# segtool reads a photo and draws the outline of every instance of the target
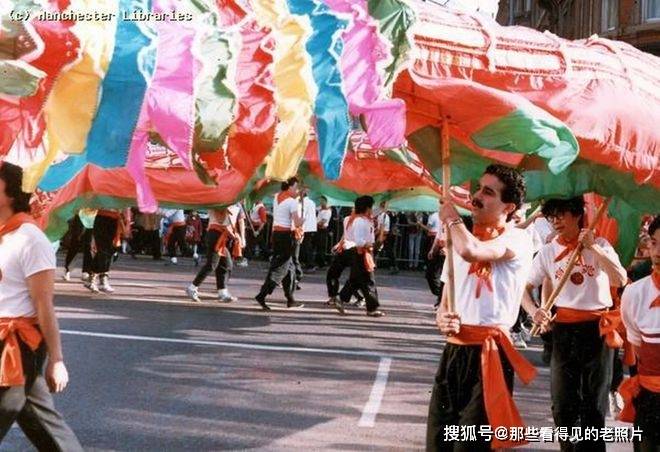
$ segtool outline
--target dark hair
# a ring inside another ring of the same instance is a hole
[[[320,198],[320,200],[328,202],[326,201],[328,200],[326,196],[320,196],[319,200]]]
[[[544,202],[542,206],[542,214],[546,217],[555,217],[569,211],[574,217],[580,217],[578,224],[580,228],[584,227],[585,202],[582,196],[565,199],[550,199]]]
[[[359,196],[355,201],[355,214],[361,214],[366,213],[367,209],[373,208],[374,202],[374,198],[370,196]]]
[[[503,165],[495,164],[491,164],[486,169],[484,173],[496,176],[504,186],[501,195],[502,202],[507,203],[513,203],[515,206],[514,212],[521,207],[526,195],[526,188],[524,179],[518,170]],[[513,212],[507,216],[507,221],[510,221],[513,214]]]
[[[292,186],[299,182],[298,181],[297,177],[292,177],[281,183],[281,191],[289,190],[288,189]]]
[[[649,236],[653,236],[658,228],[660,228],[660,215],[657,215],[652,221],[649,226],[648,228],[648,232]]]
[[[0,178],[6,185],[5,190],[5,194],[12,199],[11,207],[14,213],[24,212],[29,213],[30,211],[30,202],[31,194],[23,192],[22,188],[23,174],[22,168],[16,165],[5,162],[0,162]]]

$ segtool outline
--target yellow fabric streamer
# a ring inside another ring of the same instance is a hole
[[[84,151],[98,103],[99,88],[109,65],[114,45],[114,36],[117,22],[113,21],[79,21],[72,29],[80,41],[80,48],[81,57],[58,77],[44,107],[44,113],[47,126],[46,133],[47,138],[44,142],[46,153],[45,159],[26,169],[23,185],[26,192],[33,192],[39,181],[60,152],[71,154],[79,154]],[[97,11],[118,12],[118,0],[72,0],[68,10],[75,11]]]
[[[275,97],[279,121],[276,130],[275,144],[267,160],[266,177],[271,179],[284,180],[295,175],[304,156],[307,147],[316,91],[316,86],[313,80],[311,61],[305,47],[306,42],[312,31],[308,17],[292,15],[289,11],[285,0],[252,0],[252,6],[259,24],[271,29],[275,44],[273,74],[275,85]]]

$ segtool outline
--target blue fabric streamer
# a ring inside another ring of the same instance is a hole
[[[335,180],[339,178],[343,161],[347,147],[350,128],[350,121],[347,100],[343,94],[340,62],[340,58],[343,48],[343,43],[340,38],[341,31],[345,29],[348,22],[339,18],[323,3],[313,0],[287,0],[291,13],[301,15],[307,15],[310,19],[313,31],[306,44],[306,50],[311,56],[313,67],[313,76],[318,89],[315,104],[316,127],[320,161],[326,178],[330,180]]]

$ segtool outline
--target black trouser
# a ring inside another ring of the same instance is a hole
[[[437,235],[428,233],[423,236],[421,245],[420,256],[424,261],[427,268],[429,264],[428,254],[431,249]]]
[[[312,267],[314,264],[314,244],[316,232],[305,232],[303,241],[301,245],[301,261],[306,268]]]
[[[65,271],[70,271],[70,266],[73,261],[82,247],[83,255],[82,273],[90,273],[92,269],[91,240],[92,240],[92,229],[85,228],[77,215],[76,214],[72,222],[70,230],[71,233],[69,245],[65,259]]]
[[[261,288],[259,295],[264,297],[270,295],[277,286],[281,283],[287,300],[292,300],[296,282],[295,277],[295,270],[293,262],[293,257],[297,242],[294,237],[293,232],[283,231],[274,231],[272,235],[273,254],[271,258],[269,270],[264,283]]]
[[[374,272],[369,272],[365,266],[363,254],[359,254],[356,248],[352,248],[343,252],[350,261],[350,275],[348,280],[344,285],[339,295],[342,303],[348,303],[355,292],[358,291],[365,297],[367,311],[372,312],[379,308],[379,303]]]
[[[177,226],[173,227],[170,235],[168,241],[168,254],[170,258],[175,257],[176,255],[176,247],[178,244],[182,257],[186,252],[187,246],[185,242],[185,238],[186,226],[184,225],[182,226]]]
[[[519,312],[515,323],[511,328],[511,332],[517,334],[521,332],[523,323],[527,318],[527,314],[525,310],[521,307],[520,309],[519,307]]]
[[[427,259],[427,264],[425,273],[425,277],[429,286],[431,292],[439,299],[441,295],[444,284],[441,280],[441,277],[445,256],[439,252],[435,252],[431,259]]]
[[[635,441],[634,448],[635,452],[656,452],[660,451],[660,393],[652,392],[642,387],[639,394],[633,401],[636,413],[634,426],[642,431],[641,435],[643,440],[640,442]]]
[[[265,229],[262,229],[260,234],[256,235],[252,228],[248,228],[246,232],[246,237],[247,245],[245,249],[245,257],[249,259],[256,257],[257,253],[256,254],[257,247],[259,250],[258,255],[263,258],[267,253],[267,247],[265,243]]]
[[[612,380],[610,386],[610,391],[616,391],[624,378],[623,365],[623,361],[618,349],[613,351],[613,359]]]
[[[552,333],[553,337],[553,348],[551,362],[551,387],[552,409],[555,425],[559,427],[567,427],[569,432],[575,427],[593,427],[599,429],[605,426],[605,418],[608,408],[608,394],[612,376],[613,350],[607,347],[604,338],[600,336],[598,321],[576,323],[555,323]],[[568,442],[561,442],[561,451],[585,450],[592,451],[605,451],[605,443],[601,440],[596,442],[582,442],[575,444]]]
[[[294,247],[293,252],[291,257],[294,270],[294,274],[295,278],[294,287],[302,280],[303,275],[303,271],[300,259],[301,242],[294,239]]]
[[[350,254],[343,252],[341,252],[334,255],[331,263],[326,275],[326,283],[328,295],[330,297],[335,297],[339,295],[340,278],[344,270],[352,265],[352,260]]]
[[[328,241],[328,229],[324,228],[317,231],[315,235],[314,245],[315,251],[315,262],[318,267],[322,267],[326,266],[327,262],[326,254],[328,247],[327,245]]]
[[[83,450],[75,435],[65,422],[60,413],[55,409],[52,397],[43,374],[44,365],[46,358],[46,347],[44,341],[35,352],[24,344],[19,337],[23,368],[26,386],[0,387],[0,442],[4,438],[15,421],[33,445],[40,451],[55,451],[70,452]]]
[[[218,290],[227,288],[228,283],[233,267],[233,262],[230,251],[232,247],[232,242],[228,240],[226,256],[219,256],[215,249],[216,243],[222,234],[216,230],[211,230],[207,232],[206,241],[205,263],[200,269],[192,284],[199,287],[208,275],[215,267],[216,285]]]
[[[444,349],[439,367],[435,379],[430,402],[427,428],[426,451],[491,451],[490,444],[477,434],[477,442],[444,442],[446,426],[461,426],[476,425],[477,432],[480,425],[489,425],[484,402],[481,366],[481,345],[468,346],[464,345],[447,344]],[[513,393],[514,371],[501,349],[500,354],[505,381],[511,393]]]
[[[93,235],[96,248],[96,254],[92,261],[92,271],[96,274],[105,274],[109,272],[112,259],[115,251],[114,240],[116,234],[118,219],[108,217],[101,215],[97,215],[94,222]]]
[[[388,233],[385,239],[383,248],[381,252],[388,261],[390,269],[397,269],[398,267],[394,249],[396,238],[394,234]]]

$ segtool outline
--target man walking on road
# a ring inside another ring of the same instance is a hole
[[[75,435],[55,409],[51,392],[62,392],[68,384],[68,374],[63,358],[59,329],[53,305],[54,282],[56,263],[55,254],[48,240],[29,214],[29,194],[22,192],[22,170],[18,166],[0,162],[0,339],[3,357],[0,361],[0,441],[4,438],[15,421],[38,450],[83,451]]]

